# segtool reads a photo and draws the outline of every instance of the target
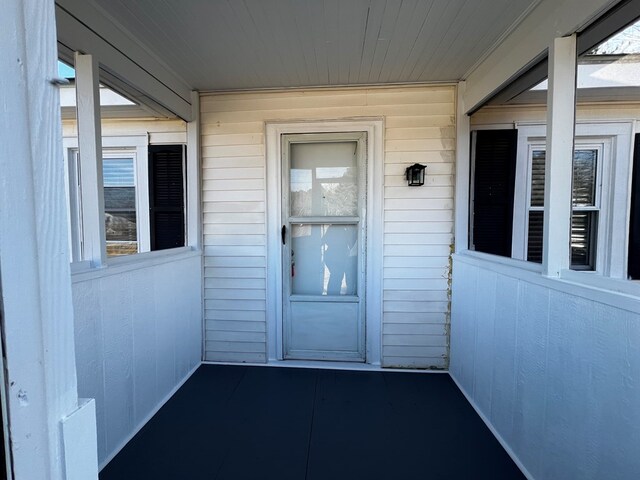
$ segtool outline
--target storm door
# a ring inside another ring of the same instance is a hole
[[[283,260],[283,351],[285,359],[327,360],[365,362],[364,279],[366,228],[365,224],[366,160],[366,133],[351,133],[282,135],[283,169],[282,236]]]

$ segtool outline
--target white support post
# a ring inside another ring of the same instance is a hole
[[[3,73],[0,83],[0,143],[4,150],[0,158],[0,241],[1,315],[4,338],[7,398],[11,440],[11,457],[14,480],[62,480],[74,478],[98,479],[97,468],[86,467],[77,478],[65,471],[65,459],[81,443],[86,451],[96,451],[95,416],[90,412],[76,423],[80,428],[72,432],[63,432],[62,421],[78,409],[75,361],[74,320],[70,271],[59,96],[54,80],[57,75],[57,51],[54,3],[37,0],[3,0],[0,18],[0,68]]]
[[[549,52],[547,135],[545,178],[543,258],[543,273],[550,277],[559,277],[562,271],[570,267],[570,241],[572,198],[572,170],[574,143],[575,119],[576,66],[577,62],[576,47],[576,34],[568,37],[556,38],[550,47]]]
[[[75,58],[78,135],[81,177],[82,214],[83,260],[89,260],[93,266],[98,267],[105,265],[106,261],[105,221],[104,204],[101,125],[98,63],[92,55],[88,55],[76,53]]]
[[[468,249],[470,201],[469,193],[470,181],[470,119],[466,112],[464,100],[464,96],[466,88],[466,81],[458,82],[457,93],[456,126],[456,166],[455,221],[455,252],[459,253]]]
[[[200,144],[200,101],[199,92],[193,91],[191,96],[192,114],[192,120],[187,123],[187,136],[186,189],[186,222],[187,228],[186,245],[199,249],[202,243],[201,235],[201,229],[202,221],[200,213]]]

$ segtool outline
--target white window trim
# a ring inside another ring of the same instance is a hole
[[[591,275],[595,273],[614,278],[626,279],[626,263],[628,240],[628,226],[630,183],[630,171],[633,152],[633,121],[622,122],[576,123],[576,144],[601,145],[604,150],[604,154],[609,156],[609,162],[600,162],[599,169],[602,186],[597,245],[596,271],[576,272],[583,275]],[[518,152],[516,168],[516,183],[514,205],[512,256],[517,260],[526,260],[527,226],[530,189],[530,146],[535,145],[543,145],[546,134],[546,125],[523,124],[518,126]]]
[[[148,176],[148,162],[146,156],[140,157],[140,150],[146,150],[146,147],[130,148],[126,146],[121,148],[103,148],[103,164],[105,159],[121,157],[133,157],[134,165],[134,182],[136,205],[136,236],[138,244],[138,253],[141,253],[150,251],[150,229],[148,227],[150,218],[149,213]],[[111,261],[108,257],[107,262]]]
[[[103,155],[115,155],[119,153],[123,154],[134,155],[136,182],[136,200],[137,230],[140,254],[150,251],[150,232],[140,226],[149,224],[149,204],[148,191],[148,135],[136,135],[134,136],[111,136],[102,138]],[[77,219],[74,213],[74,209],[81,208],[82,200],[81,191],[77,181],[78,177],[77,164],[72,164],[73,152],[78,150],[78,137],[64,137],[63,144],[69,179],[66,180],[68,199],[67,211],[71,218],[70,227],[70,233],[72,253],[72,265],[77,263],[81,264],[73,267],[71,271],[84,270],[88,259],[83,256],[88,244],[94,242],[100,242],[99,238],[86,231],[82,228],[81,221]],[[106,264],[110,265],[115,258],[108,258]],[[126,257],[132,257],[138,254],[133,254]],[[73,182],[68,181],[73,178]]]
[[[614,139],[610,137],[597,138],[576,136],[576,150],[596,150],[598,153],[597,157],[596,174],[595,207],[573,207],[572,211],[598,211],[598,232],[596,240],[596,263],[593,270],[584,270],[588,271],[605,272],[609,248],[607,230],[601,226],[607,226],[610,207],[608,201],[611,165],[614,161],[611,150]],[[524,260],[528,258],[529,217],[530,211],[543,211],[544,207],[535,207],[531,206],[532,187],[531,183],[532,171],[532,156],[534,151],[546,151],[545,138],[533,138],[528,141],[526,156],[526,192],[524,212],[518,212],[518,215],[522,214],[524,222],[524,230],[513,231],[514,242],[512,252],[515,258]],[[513,253],[518,252],[518,256]]]

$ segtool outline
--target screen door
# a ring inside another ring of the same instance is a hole
[[[282,139],[283,165],[283,210],[282,214],[283,282],[283,309],[284,359],[297,359],[365,362],[364,293],[365,217],[366,133],[353,133],[284,135]]]

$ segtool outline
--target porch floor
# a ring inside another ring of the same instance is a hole
[[[267,367],[203,365],[111,462],[101,471],[100,480],[153,479],[157,480],[272,479],[285,480],[394,479],[516,479],[525,478],[463,396],[448,374],[426,374]]]

